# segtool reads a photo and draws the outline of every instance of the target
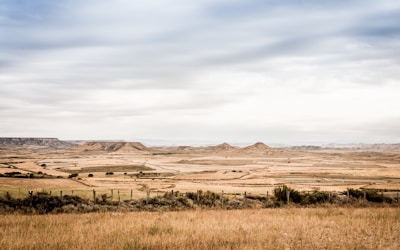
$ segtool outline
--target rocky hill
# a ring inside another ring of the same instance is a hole
[[[219,152],[222,151],[229,151],[237,149],[237,148],[225,142],[226,143],[218,144],[220,145],[206,147],[206,150],[209,151]]]
[[[139,142],[111,142],[97,141],[93,141],[91,142],[87,142],[81,145],[77,146],[73,148],[74,151],[85,152],[89,152],[91,151],[95,152],[120,153],[130,153],[144,151],[148,150],[148,148],[141,143]]]
[[[3,147],[23,147],[30,146],[50,148],[67,148],[75,146],[75,144],[59,140],[58,138],[32,138],[12,137],[0,137],[0,146]]]
[[[261,151],[270,150],[271,148],[265,144],[261,142],[258,142],[254,144],[246,147],[244,148],[243,149],[243,150],[252,151]]]

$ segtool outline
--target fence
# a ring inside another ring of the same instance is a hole
[[[152,197],[160,197],[170,193],[170,197],[177,197],[180,195],[187,196],[187,193],[174,192],[174,190],[169,191],[149,190],[125,189],[106,189],[102,188],[94,189],[47,189],[39,188],[31,189],[14,187],[12,188],[2,189],[0,193],[3,197],[8,196],[15,198],[24,198],[29,195],[40,194],[45,194],[53,196],[62,196],[67,195],[78,196],[82,198],[94,201],[97,199],[101,199],[105,196],[108,200],[115,201],[120,201],[138,199],[146,199],[146,204]],[[254,199],[255,196],[259,199],[264,199],[265,201],[269,201],[273,195],[270,195],[269,191],[261,195],[255,195],[250,194],[245,191],[242,193],[228,193],[221,191],[218,198],[221,202],[221,206],[224,207],[225,200],[230,198],[241,199],[246,202],[249,198]],[[396,203],[400,203],[399,196],[400,198],[399,191],[384,192],[383,189],[377,192],[381,197],[390,198]],[[291,196],[291,192],[287,189],[285,199],[283,201],[288,204],[292,202],[294,197]],[[192,199],[198,203],[200,201],[200,197],[203,191],[198,190],[195,192],[196,197]],[[367,200],[367,192],[361,190],[362,194],[360,198]],[[348,202],[352,196],[348,190],[345,194]],[[328,192],[329,201],[336,193]]]

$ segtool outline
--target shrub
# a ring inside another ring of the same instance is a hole
[[[9,201],[10,199],[11,201],[12,197],[10,193],[8,192],[6,192],[5,199]]]
[[[45,191],[41,191],[36,193],[38,194],[36,195],[49,195],[49,193]]]
[[[329,194],[325,192],[313,192],[315,193],[308,194],[304,194],[302,197],[301,204],[305,205],[308,204],[323,203],[329,201]]]
[[[88,177],[93,177],[94,176],[91,172],[90,174],[89,172]]]
[[[221,196],[217,193],[216,193],[209,191],[204,192],[201,190],[199,190],[199,200],[198,204],[211,207],[216,205],[216,202],[220,200],[221,198]],[[197,204],[197,191],[196,193],[192,192],[188,192],[187,194],[186,192],[186,197],[196,202]]]
[[[111,172],[106,172],[106,175],[113,175],[115,173]]]
[[[349,195],[356,198],[360,198],[364,197],[364,191],[366,195],[366,199],[371,202],[386,202],[391,203],[392,201],[393,200],[387,197],[386,197],[374,190],[368,190],[362,191],[358,189],[354,189],[350,188],[346,191],[348,191]]]
[[[7,176],[9,176],[20,175],[21,173],[22,172],[15,171],[13,172],[9,172],[3,173]]]
[[[274,189],[274,196],[276,197],[277,201],[282,201],[286,203],[287,201],[287,190],[289,193],[290,197],[290,201],[291,201],[295,203],[300,203],[302,200],[302,196],[299,191],[296,190],[286,186],[287,185],[283,185]]]
[[[73,178],[78,176],[78,173],[73,173],[69,175],[68,178]]]

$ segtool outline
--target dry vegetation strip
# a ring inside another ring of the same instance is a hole
[[[264,209],[232,211],[218,210],[206,210],[154,213],[149,212],[41,215],[0,215],[0,245],[2,249],[400,249],[400,210],[396,208],[304,208]]]
[[[108,166],[104,166],[88,167],[83,167],[83,168],[79,170],[63,169],[59,169],[59,171],[69,172],[74,173],[82,173],[99,172],[103,172],[112,171],[116,172],[133,171],[150,171],[154,170],[154,169],[147,167],[143,165],[112,165]]]

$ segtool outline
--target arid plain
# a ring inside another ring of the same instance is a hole
[[[76,192],[74,194],[89,195],[93,189],[105,192],[117,189],[123,197],[132,194],[136,197],[145,195],[144,191],[150,191],[152,195],[174,190],[181,192],[207,190],[235,195],[244,193],[262,195],[269,193],[277,186],[284,184],[301,191],[322,191],[339,192],[351,188],[384,190],[389,193],[400,189],[400,153],[396,147],[363,149],[351,148],[319,148],[315,147],[273,148],[261,143],[257,143],[244,147],[235,147],[225,143],[214,146],[197,147],[187,146],[159,147],[148,147],[138,142],[88,142],[57,149],[39,146],[21,147],[3,147],[0,153],[0,175],[12,171],[27,175],[32,174],[39,178],[1,178],[0,188],[23,196],[27,190],[40,191],[55,191]],[[78,175],[73,178],[68,178],[72,174]]]

